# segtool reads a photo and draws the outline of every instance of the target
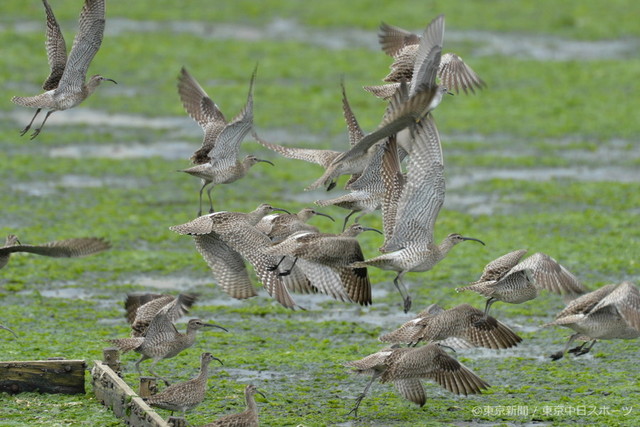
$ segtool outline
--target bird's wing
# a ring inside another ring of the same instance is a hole
[[[522,257],[527,251],[526,249],[520,249],[506,254],[492,261],[486,265],[480,278],[475,283],[497,280],[501,278],[515,266],[516,266]]]
[[[74,238],[50,242],[40,245],[17,245],[0,248],[0,255],[18,252],[26,252],[51,257],[80,257],[89,255],[109,249],[111,247],[109,242],[101,238],[89,237],[91,238]]]
[[[252,284],[242,256],[235,250],[231,248],[228,244],[215,234],[195,235],[194,237],[196,248],[208,264],[217,283],[225,292],[234,298],[243,299],[258,295],[257,294]]]
[[[397,91],[391,99],[383,120],[376,130],[366,135],[348,151],[342,154],[332,161],[332,165],[336,165],[347,160],[357,158],[365,153],[377,142],[399,132],[413,124],[417,123],[422,118],[425,109],[429,104],[435,92],[430,90],[421,91],[409,98],[406,85],[401,83]]]
[[[79,27],[74,40],[67,62],[64,72],[60,80],[59,87],[63,92],[65,87],[72,87],[76,90],[80,90],[85,81],[88,68],[92,60],[99,49],[102,42],[105,25],[105,0],[85,0],[79,19]]]
[[[436,78],[438,73],[441,56],[443,42],[445,22],[444,15],[439,15],[425,29],[420,41],[416,56],[409,92],[411,96],[418,91],[420,87],[434,87],[436,84]]]
[[[426,403],[426,397],[425,392],[420,379],[414,378],[407,379],[400,379],[393,381],[394,386],[403,397],[412,402],[422,406]]]
[[[62,33],[52,10],[47,0],[43,0],[44,5],[47,17],[46,21],[47,25],[45,46],[46,48],[48,61],[50,68],[50,74],[42,86],[44,90],[51,90],[57,88],[64,71],[67,61],[67,57],[66,44]]]
[[[342,99],[343,109],[343,113],[347,126],[348,133],[351,146],[357,143],[364,135],[364,133],[360,127],[356,118],[350,106],[346,93],[345,87],[343,81],[341,81]]]
[[[461,88],[465,94],[469,91],[475,94],[475,88],[481,89],[487,85],[458,55],[451,53],[445,53],[441,58],[437,74],[441,81],[441,84],[447,88],[456,92],[457,94]]]
[[[251,78],[247,101],[241,112],[228,123],[219,135],[213,147],[208,155],[211,160],[212,165],[216,168],[224,169],[232,166],[236,163],[239,153],[241,142],[251,130],[253,126],[253,87],[257,71],[257,67],[253,73]]]
[[[640,292],[637,287],[629,282],[623,282],[617,286],[614,290],[601,300],[592,310],[594,312],[602,308],[609,306],[614,306],[626,322],[630,326],[639,331],[640,331]]]
[[[220,126],[225,126],[227,122],[222,112],[212,99],[208,95],[193,76],[187,71],[185,67],[182,67],[178,80],[178,92],[184,108],[191,118],[192,117],[203,129],[212,122]]]
[[[584,294],[588,291],[573,274],[560,264],[553,258],[543,253],[539,252],[528,257],[513,267],[512,271],[523,270],[527,268],[531,270],[535,285],[540,289],[544,289],[558,294],[569,295],[573,297]]]
[[[383,227],[385,242],[382,246],[382,249],[386,247],[387,242],[391,240],[395,226],[398,204],[401,195],[405,184],[405,177],[401,169],[398,153],[396,137],[393,136],[388,139],[388,143],[384,147],[381,169],[381,174],[384,190],[382,205]]]
[[[419,44],[420,40],[419,36],[401,28],[387,24],[382,22],[379,28],[378,39],[382,50],[389,56],[394,56],[407,45],[414,44]]]
[[[608,284],[596,290],[581,296],[573,300],[561,311],[556,315],[556,319],[560,319],[568,316],[588,314],[593,311],[595,306],[618,286],[614,284]]]
[[[432,242],[435,222],[444,201],[445,191],[444,169],[440,139],[433,117],[429,114],[414,127],[414,141],[409,156],[407,178],[401,195],[398,204],[395,224],[391,239],[385,245],[385,250],[390,252],[400,249],[409,241],[419,241],[421,246]]]

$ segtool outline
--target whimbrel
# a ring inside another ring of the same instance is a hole
[[[55,111],[64,110],[77,106],[93,93],[103,80],[117,82],[99,75],[94,75],[85,83],[86,75],[89,65],[99,49],[102,42],[105,23],[105,0],[86,0],[80,14],[78,31],[74,39],[72,48],[67,59],[66,45],[61,31],[52,10],[47,1],[43,0],[47,18],[46,45],[50,74],[42,86],[45,92],[35,96],[27,97],[13,97],[12,102],[19,105],[37,109],[29,124],[21,132],[22,137],[31,127],[36,117],[42,109],[48,110],[41,126],[32,133],[31,139],[35,138],[41,131],[48,117]]]
[[[258,407],[253,396],[257,393],[264,397],[266,399],[265,395],[257,389],[255,385],[250,384],[245,387],[245,400],[247,408],[245,411],[239,413],[226,415],[211,423],[201,426],[202,427],[259,427]]]
[[[15,235],[8,235],[4,246],[0,247],[0,269],[4,267],[8,262],[12,253],[20,252],[33,253],[39,255],[51,257],[80,257],[89,255],[103,251],[110,248],[110,243],[103,239],[94,237],[84,238],[74,238],[50,242],[40,245],[22,245]]]
[[[392,163],[391,168],[395,170],[396,181],[386,183],[385,202],[383,202],[383,217],[385,232],[385,243],[380,250],[383,254],[365,261],[353,263],[354,268],[370,266],[398,272],[393,282],[403,298],[405,313],[411,308],[411,299],[402,281],[405,273],[428,271],[444,258],[454,245],[466,240],[482,241],[455,233],[449,235],[439,244],[434,243],[434,228],[436,219],[444,201],[445,192],[444,169],[439,135],[432,116],[429,115],[415,125],[414,140],[409,152],[408,170],[405,184],[400,169],[395,139],[391,138],[386,147],[390,155],[383,160],[386,170],[390,169],[388,163]],[[387,182],[393,178],[394,173],[387,171]]]
[[[460,395],[477,394],[490,385],[444,351],[435,342],[419,347],[408,348],[390,347],[386,348],[359,360],[346,363],[343,366],[353,368],[357,374],[372,375],[371,379],[363,391],[356,400],[356,405],[351,411],[357,418],[357,411],[368,390],[374,381],[379,378],[381,383],[392,382],[403,397],[420,406],[426,404],[426,396],[420,379],[427,379],[435,381],[442,387],[453,393]]]
[[[545,289],[552,292],[563,295],[568,299],[572,299],[586,292],[584,287],[575,276],[551,257],[541,252],[536,253],[519,262],[526,250],[522,249],[504,255],[487,264],[480,279],[468,286],[456,288],[458,292],[468,290],[476,292],[488,298],[485,307],[485,313],[489,312],[490,307],[496,300],[514,304],[518,304],[536,298],[540,290]]]
[[[391,71],[383,80],[392,84],[365,87],[365,90],[369,91],[380,97],[385,98],[392,96],[401,81],[411,81],[415,71],[419,70],[420,61],[436,53],[420,51],[420,45],[425,36],[421,37],[401,28],[382,23],[379,30],[378,38],[383,51],[395,59],[391,67]],[[457,55],[453,53],[445,53],[433,67],[437,67],[437,76],[440,80],[442,85],[459,94],[460,88],[466,93],[470,92],[475,93],[475,89],[481,89],[486,86],[485,82]],[[440,25],[444,31],[444,15],[439,15],[433,22],[436,27]],[[429,38],[430,25],[424,33]]]
[[[199,375],[185,382],[173,384],[162,391],[145,399],[148,404],[153,406],[172,411],[181,411],[184,418],[186,412],[192,410],[203,401],[207,390],[208,368],[211,361],[216,360],[222,364],[222,361],[214,356],[210,353],[202,353],[200,358],[201,364]]]
[[[302,231],[319,232],[318,228],[309,224],[305,223],[315,215],[327,217],[332,221],[335,221],[331,216],[310,208],[303,208],[296,214],[273,214],[265,216],[256,224],[256,228],[268,235],[272,242],[276,243],[281,241],[290,235],[297,232]]]
[[[313,287],[341,301],[353,301],[363,305],[369,305],[371,301],[371,286],[366,268],[352,268],[350,264],[364,259],[361,248],[356,236],[365,231],[371,230],[380,233],[378,230],[358,224],[354,224],[340,234],[302,232],[296,233],[279,243],[267,249],[265,253],[282,257],[274,269],[282,265],[286,256],[293,258],[293,265],[299,265]],[[286,275],[289,271],[283,271],[279,275]]]
[[[155,294],[149,293],[137,294],[133,293],[127,295],[125,302],[125,308],[128,321],[131,325],[132,330],[131,337],[139,337],[144,336],[150,324],[155,316],[164,309],[169,321],[174,322],[186,314],[197,299],[197,295],[189,294],[180,294],[176,296],[165,294]]]
[[[253,86],[257,70],[253,72],[246,104],[242,111],[228,123],[221,111],[192,76],[182,67],[178,83],[178,91],[186,111],[203,128],[204,136],[201,148],[195,152],[191,159],[195,166],[181,171],[200,178],[203,184],[199,193],[199,207],[198,216],[202,215],[202,193],[208,185],[207,195],[210,203],[210,213],[214,211],[211,196],[211,191],[214,185],[231,183],[245,176],[249,169],[257,163],[264,162],[273,165],[271,161],[260,159],[251,155],[245,157],[241,162],[238,158],[241,142],[253,127]]]
[[[0,329],[6,330],[13,334],[15,338],[18,338],[17,334],[11,329],[5,326],[0,324]]]
[[[462,304],[446,310],[433,303],[413,319],[405,323],[395,331],[379,336],[380,341],[391,343],[406,343],[414,346],[421,341],[442,342],[448,345],[450,341],[454,346],[466,348],[471,347],[484,347],[494,349],[509,348],[517,345],[522,339],[509,328],[494,318],[485,316],[483,312],[467,304]]]
[[[288,211],[263,204],[250,213],[230,212],[219,212],[199,217],[185,224],[170,227],[171,230],[184,235],[192,235],[196,248],[210,267],[218,285],[233,298],[242,299],[249,298],[257,295],[249,277],[244,261],[246,259],[254,268],[255,272],[269,294],[285,307],[294,308],[296,305],[288,290],[287,282],[295,279],[290,277],[282,277],[268,268],[277,263],[279,257],[265,254],[265,250],[271,245],[271,241],[267,235],[256,229],[255,225],[265,216],[274,211]]]
[[[556,316],[556,320],[545,325],[547,326],[557,325],[572,328],[576,333],[571,336],[563,349],[551,355],[552,360],[559,360],[567,351],[573,341],[582,336],[586,336],[591,340],[591,344],[586,348],[582,345],[569,351],[578,356],[588,353],[598,339],[634,339],[640,337],[640,292],[637,287],[629,282],[624,282],[620,284],[610,284],[594,291],[581,296],[571,302]]]
[[[176,305],[168,304],[163,307],[152,319],[146,331],[144,336],[127,338],[113,339],[106,340],[125,352],[132,350],[143,355],[135,364],[137,371],[141,373],[139,364],[146,359],[152,359],[153,362],[149,369],[153,375],[167,382],[167,380],[157,375],[153,370],[159,361],[173,357],[194,344],[197,331],[206,327],[215,327],[227,331],[226,329],[218,325],[206,323],[199,319],[190,319],[185,334],[178,332],[171,319],[176,317]]]

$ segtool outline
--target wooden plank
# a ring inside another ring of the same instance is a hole
[[[85,394],[85,376],[86,364],[84,360],[39,360],[37,361],[8,361],[0,362],[0,391],[11,393],[31,392],[70,394]]]
[[[170,425],[165,421],[148,405],[106,364],[100,361],[94,361],[94,365],[91,372],[93,388],[96,398],[113,411],[115,416],[124,420],[126,424],[136,427],[169,427]]]

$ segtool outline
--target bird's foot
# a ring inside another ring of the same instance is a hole
[[[550,357],[553,360],[551,361],[556,361],[564,357],[564,352],[562,351],[558,351],[558,352],[551,354]]]
[[[366,396],[364,393],[362,393],[355,399],[356,403],[352,410],[347,413],[347,415],[351,415],[352,413],[356,419],[358,415],[357,414],[359,407],[362,401]]]
[[[287,276],[291,274],[291,269],[283,271],[277,274],[280,276]]]
[[[31,126],[30,125],[26,127],[20,132],[20,136],[24,136],[29,130]]]
[[[40,133],[41,132],[41,128],[36,128],[31,135],[30,139],[32,140],[37,137]]]
[[[569,351],[569,352],[574,354],[577,357],[586,354],[590,352],[590,347],[584,348],[584,345],[581,346],[577,347],[570,350]]]
[[[404,300],[404,312],[407,313],[411,308],[412,304],[412,300],[410,296],[406,296]]]

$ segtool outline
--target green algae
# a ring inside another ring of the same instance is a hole
[[[514,425],[534,422],[551,425],[640,425],[640,409],[634,396],[638,378],[632,366],[637,354],[637,341],[598,342],[591,355],[552,362],[545,356],[563,346],[569,330],[540,327],[564,306],[557,296],[544,292],[537,300],[520,305],[494,304],[494,315],[515,328],[525,341],[517,348],[494,353],[481,350],[461,351],[455,356],[493,386],[480,396],[457,397],[427,382],[428,403],[421,409],[399,397],[389,384],[376,384],[360,408],[358,419],[347,415],[367,379],[351,375],[341,364],[381,349],[377,336],[404,321],[392,273],[370,269],[375,294],[372,308],[351,307],[320,297],[299,297],[310,310],[291,312],[273,303],[259,287],[259,297],[237,303],[221,294],[189,237],[176,235],[167,228],[194,218],[199,181],[174,171],[188,166],[188,158],[168,159],[158,156],[123,158],[51,156],[51,150],[73,144],[155,145],[158,141],[200,143],[200,129],[184,115],[174,86],[180,66],[186,65],[229,117],[241,108],[251,70],[259,62],[255,101],[255,122],[259,132],[289,128],[295,144],[342,149],[346,140],[340,107],[339,80],[344,75],[352,105],[365,130],[377,126],[384,104],[358,89],[362,85],[378,83],[388,70],[389,58],[378,52],[355,47],[331,50],[299,41],[235,41],[160,32],[119,34],[106,38],[90,69],[118,80],[119,86],[103,87],[79,108],[108,117],[112,114],[185,119],[184,124],[159,129],[142,126],[117,127],[104,123],[64,124],[72,111],[57,113],[35,142],[17,136],[32,113],[10,103],[11,95],[36,93],[46,71],[42,32],[16,32],[11,23],[23,20],[42,21],[41,3],[6,1],[0,19],[1,75],[6,96],[0,102],[0,138],[6,155],[0,157],[1,232],[15,232],[26,244],[89,235],[109,237],[113,250],[83,259],[60,260],[17,254],[0,273],[1,322],[19,332],[19,340],[0,334],[3,361],[61,357],[99,360],[107,339],[128,335],[121,303],[126,292],[147,290],[190,291],[202,294],[191,315],[214,321],[231,331],[202,333],[193,348],[157,366],[160,374],[183,381],[196,374],[198,353],[210,350],[225,363],[213,369],[206,401],[187,417],[193,425],[205,424],[220,415],[241,410],[243,384],[254,381],[268,398],[258,398],[262,425]],[[633,96],[640,64],[637,59],[573,61],[539,61],[500,56],[476,56],[473,42],[447,42],[446,49],[461,53],[490,86],[480,94],[450,98],[434,114],[443,137],[448,183],[469,171],[514,170],[530,178],[497,177],[451,185],[436,228],[437,240],[454,231],[483,239],[488,247],[462,243],[432,272],[406,275],[416,309],[435,302],[448,306],[464,302],[480,307],[485,303],[477,294],[455,293],[454,288],[477,278],[485,264],[501,254],[522,247],[551,254],[593,289],[607,283],[638,279],[640,245],[637,137],[640,126],[630,111],[638,111],[638,98]],[[214,8],[193,0],[188,8],[160,0],[150,12],[147,2],[109,3],[107,29],[111,18],[147,20],[192,20],[264,26],[278,17],[337,32],[356,27],[374,33],[380,21],[420,29],[435,13],[446,12],[448,28],[551,35],[587,40],[638,37],[636,2],[521,2],[517,8],[506,1],[384,4],[359,1],[350,6],[332,1],[300,4],[291,1],[226,3]],[[214,203],[225,209],[246,211],[265,201],[294,211],[327,194],[302,192],[302,188],[320,175],[320,168],[281,158],[247,140],[242,149],[277,162],[277,168],[255,168],[243,181],[214,189]],[[3,406],[0,425],[120,425],[92,396],[88,376],[86,396],[0,395]],[[59,1],[52,5],[66,32],[73,30],[78,12],[78,1]],[[628,171],[624,182],[580,176],[577,171],[605,166]],[[481,197],[494,211],[477,215],[449,201]],[[126,381],[136,388],[135,354],[122,355]],[[376,255],[382,239],[365,233],[360,239],[366,256]],[[568,176],[539,179],[532,175],[565,168]],[[361,222],[380,228],[380,216],[368,215]],[[314,222],[328,231],[338,231],[339,225]],[[346,212],[328,207],[325,212],[340,218]],[[610,158],[606,154],[615,149],[623,154]]]

